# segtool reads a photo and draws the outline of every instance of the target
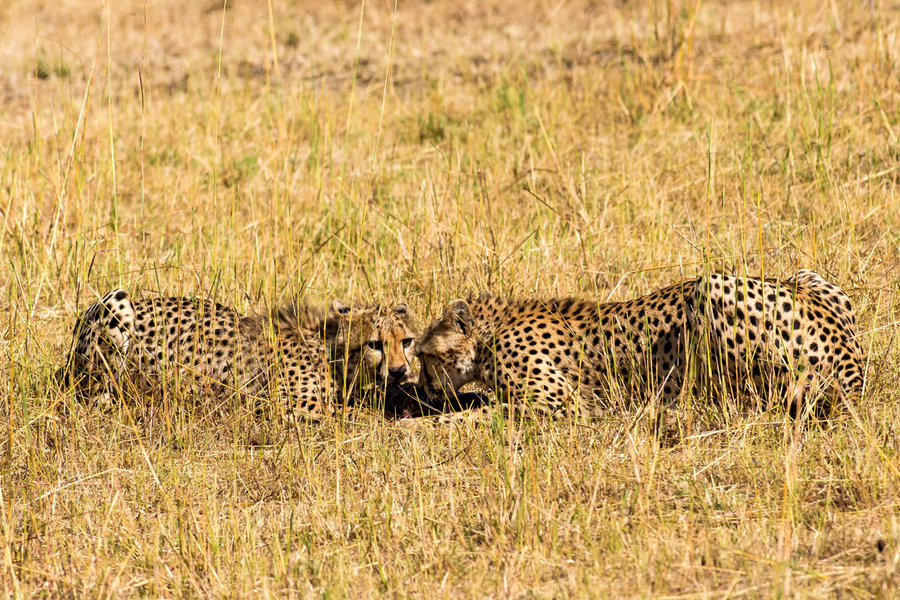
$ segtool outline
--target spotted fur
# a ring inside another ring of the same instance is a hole
[[[814,385],[831,397],[859,393],[863,383],[862,357],[852,304],[844,292],[812,271],[800,271],[795,277],[780,281],[712,274],[674,284],[631,301],[602,303],[572,298],[515,300],[486,294],[450,303],[440,318],[428,326],[416,344],[422,367],[420,382],[429,398],[443,398],[476,381],[505,396],[531,398],[540,409],[554,413],[595,406],[615,387],[628,399],[658,398],[662,403],[670,403],[687,390],[705,391],[708,395],[779,394],[796,381],[803,380],[788,400],[794,407]]]
[[[322,412],[333,406],[332,399],[352,399],[353,394],[370,385],[402,382],[409,375],[416,331],[414,319],[405,303],[389,309],[374,305],[346,306],[336,301],[328,311],[294,302],[267,314],[241,315],[230,307],[198,298],[154,298],[133,301],[125,290],[113,290],[85,310],[74,326],[72,350],[65,371],[83,396],[102,396],[117,392],[125,380],[143,390],[152,390],[177,381],[186,382],[196,391],[218,394],[237,392],[254,397],[274,396],[290,399],[296,408],[309,412]]]

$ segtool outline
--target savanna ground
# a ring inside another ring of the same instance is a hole
[[[4,596],[327,597],[407,596],[486,597],[643,596],[672,597],[892,597],[900,578],[900,359],[895,324],[900,314],[900,142],[900,7],[885,0],[570,2],[465,1],[336,3],[233,0],[126,2],[13,0],[0,3],[0,270],[2,318],[0,484],[0,580]],[[589,424],[537,420],[409,429],[366,413],[270,432],[275,444],[246,444],[253,417],[236,410],[220,416],[179,395],[105,409],[80,405],[51,379],[64,357],[74,316],[100,293],[119,285],[145,295],[203,294],[250,311],[299,293],[311,301],[405,299],[426,320],[448,300],[482,288],[522,295],[572,294],[621,300],[707,269],[782,276],[811,267],[847,289],[858,309],[869,378],[860,404],[826,423],[796,429],[779,410],[682,411],[697,414],[690,431],[664,445],[632,410]]]

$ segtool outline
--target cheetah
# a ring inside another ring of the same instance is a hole
[[[347,306],[336,300],[327,311],[293,302],[268,313],[241,315],[234,309],[211,301],[184,297],[133,300],[125,290],[115,289],[87,308],[77,321],[73,333],[73,349],[62,372],[81,396],[109,398],[127,380],[146,392],[177,380],[186,381],[197,391],[221,393],[238,392],[251,397],[276,396],[292,400],[293,408],[312,415],[335,408],[334,398],[350,404],[359,391],[374,385],[398,384],[410,376],[417,325],[405,302],[388,309],[374,304]]]
[[[824,390],[826,399],[860,393],[863,386],[863,367],[854,312],[850,300],[842,290],[812,271],[801,270],[792,278],[780,280],[710,274],[677,283],[629,301],[601,303],[573,298],[537,299],[507,299],[486,293],[449,303],[440,318],[427,326],[415,345],[421,366],[420,385],[429,399],[448,398],[468,383],[477,382],[506,397],[527,397],[543,412],[553,413],[588,410],[618,385],[625,398],[658,399],[661,407],[671,403],[687,390],[704,391],[713,398],[750,392],[787,395],[792,415],[812,388]]]

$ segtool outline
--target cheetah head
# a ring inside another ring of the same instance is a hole
[[[414,356],[414,345],[417,329],[413,315],[405,303],[398,304],[391,309],[377,305],[348,306],[335,299],[328,311],[328,321],[335,327],[334,344],[334,361],[339,374],[346,375],[346,382],[358,382],[363,388],[373,384],[399,383],[407,379],[411,373],[411,362]]]
[[[460,299],[452,302],[446,307],[441,318],[430,324],[416,343],[416,352],[421,364],[420,383],[429,397],[442,399],[452,395],[464,385],[477,379],[476,356],[477,340],[473,333],[473,320],[468,302]]]

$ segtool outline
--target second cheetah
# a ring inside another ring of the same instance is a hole
[[[417,352],[423,369],[419,380],[430,398],[447,398],[469,382],[478,382],[506,396],[530,397],[540,409],[555,413],[589,405],[617,384],[627,397],[657,397],[665,405],[687,389],[703,389],[717,394],[776,393],[796,383],[788,400],[794,413],[804,395],[814,387],[825,390],[830,398],[858,393],[863,386],[863,367],[854,312],[850,300],[842,290],[812,271],[802,270],[790,279],[776,280],[711,274],[674,284],[631,301],[602,303],[568,298],[544,300],[512,300],[487,294],[449,303],[440,319],[430,324],[417,341]]]

